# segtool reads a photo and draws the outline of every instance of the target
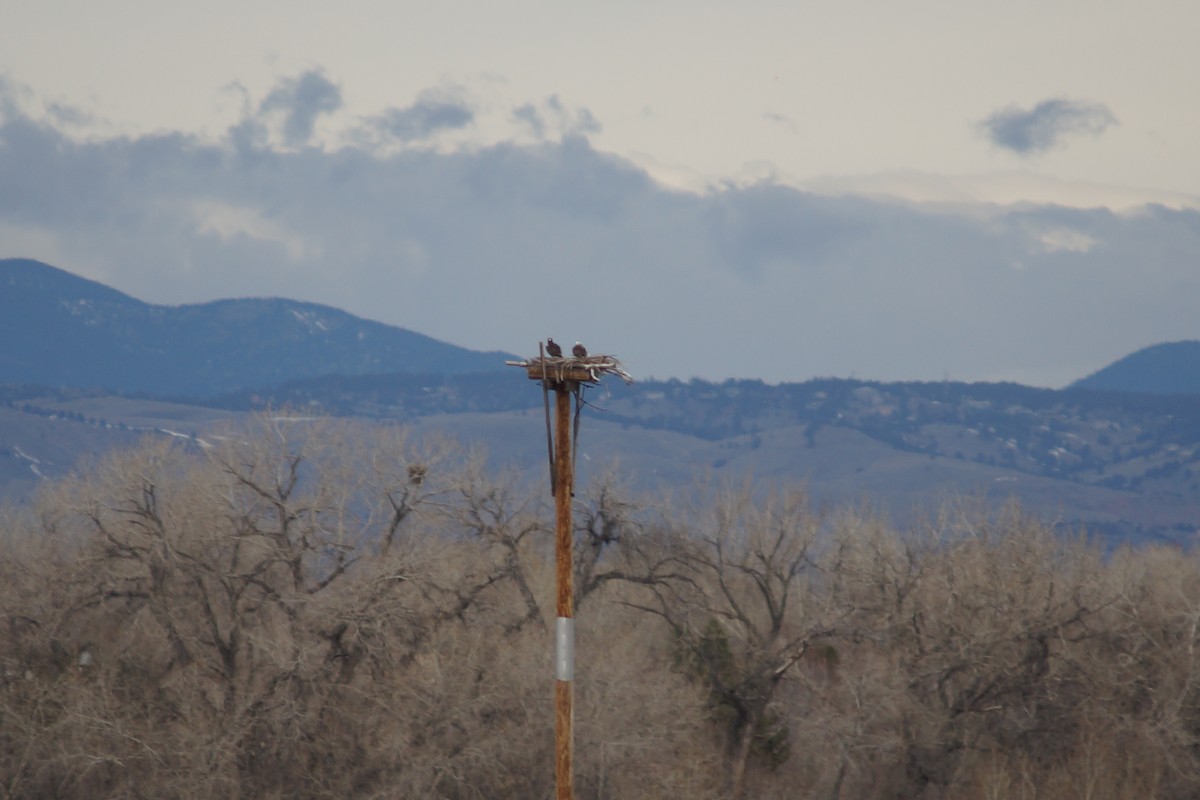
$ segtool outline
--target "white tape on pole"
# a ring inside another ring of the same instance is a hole
[[[560,681],[573,681],[574,651],[574,619],[567,617],[557,617],[556,622],[556,648],[555,653],[556,679]]]

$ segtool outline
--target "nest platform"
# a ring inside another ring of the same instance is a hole
[[[624,368],[616,357],[609,355],[597,355],[584,357],[536,357],[520,361],[505,361],[506,365],[524,368],[530,380],[543,380],[561,383],[574,382],[588,384],[597,384],[607,375],[614,375],[630,385],[634,382],[632,377]]]

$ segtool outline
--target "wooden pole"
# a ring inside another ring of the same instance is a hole
[[[555,734],[556,800],[573,800],[573,684],[574,662],[573,577],[573,526],[574,450],[582,401],[581,390],[583,386],[596,384],[602,375],[615,374],[628,384],[634,380],[614,356],[547,357],[544,343],[539,342],[539,355],[536,360],[506,361],[506,365],[525,368],[529,379],[540,381],[543,387],[551,477],[551,489],[554,496],[556,516],[555,542],[556,601],[555,650]],[[552,429],[547,388],[555,390],[555,422]],[[572,435],[571,396],[576,398],[574,431]]]
[[[571,449],[570,398],[579,387],[573,381],[559,381],[554,384],[556,397],[555,454],[556,560],[556,633],[555,664],[556,668],[555,709],[556,800],[573,800],[573,679],[574,657],[573,582],[573,522],[572,518],[573,464]]]

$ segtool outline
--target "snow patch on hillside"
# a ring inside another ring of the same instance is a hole
[[[13,446],[13,453],[20,459],[27,461],[32,472],[39,478],[45,478],[47,477],[39,468],[41,461],[35,457],[28,455],[18,446]]]

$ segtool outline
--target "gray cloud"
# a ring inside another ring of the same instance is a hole
[[[369,146],[277,149],[242,124],[218,142],[182,134],[75,138],[53,118],[36,118],[15,109],[0,122],[0,254],[41,258],[152,302],[179,303],[238,296],[271,295],[321,302],[477,349],[530,352],[547,333],[619,354],[639,377],[757,377],[775,381],[834,375],[887,379],[1005,379],[1044,384],[1066,384],[1147,343],[1199,337],[1200,275],[1180,253],[1200,254],[1200,213],[1153,207],[1133,215],[1033,206],[980,218],[858,198],[830,198],[771,184],[715,187],[705,195],[666,190],[630,162],[598,150],[581,134],[524,146],[512,142],[441,153],[412,148],[386,152]]]
[[[0,75],[0,122],[12,116],[20,114],[19,104],[17,100],[17,90],[12,81],[3,75]]]
[[[425,140],[444,130],[462,129],[475,121],[475,113],[464,101],[450,98],[439,98],[431,94],[425,94],[412,105],[405,108],[392,108],[368,120],[369,127],[389,137],[403,142]]]
[[[513,110],[511,115],[514,120],[524,124],[535,137],[543,139],[555,134],[566,136],[572,135],[583,136],[600,132],[602,128],[601,124],[587,108],[572,109],[565,106],[557,95],[551,95],[539,104],[527,103]]]
[[[734,268],[746,275],[757,278],[774,266],[818,263],[831,257],[856,239],[866,236],[877,223],[867,207],[854,200],[825,198],[770,184],[761,184],[717,194],[709,205],[709,233],[715,246]]]
[[[1103,104],[1060,98],[1043,100],[1031,109],[1023,109],[1013,106],[995,112],[979,123],[987,136],[996,145],[1021,155],[1039,153],[1059,145],[1065,137],[1077,135],[1101,135],[1108,127],[1118,123],[1115,115]]]
[[[787,116],[774,112],[767,111],[762,113],[762,118],[768,122],[786,129],[791,132],[796,132],[796,124],[794,120]]]
[[[513,119],[524,124],[533,134],[536,138],[544,138],[546,133],[546,126],[542,116],[534,105],[530,103],[521,106],[513,110],[512,115]]]
[[[279,112],[283,113],[283,133],[285,142],[293,146],[305,144],[310,140],[318,117],[335,111],[342,106],[341,90],[318,70],[310,70],[297,77],[284,79],[264,98],[259,107],[262,113]]]

